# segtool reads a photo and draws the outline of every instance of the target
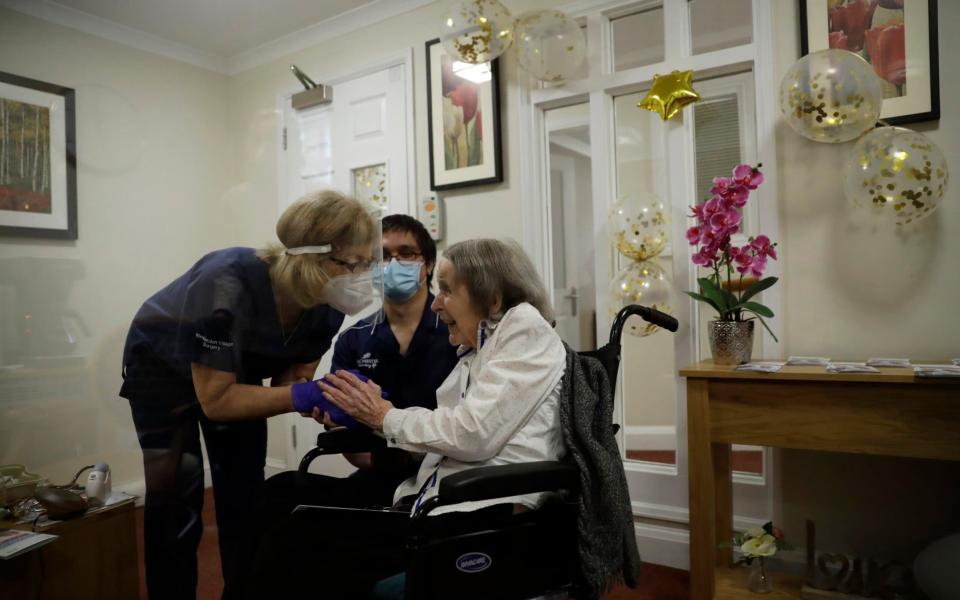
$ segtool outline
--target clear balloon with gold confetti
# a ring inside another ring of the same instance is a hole
[[[538,80],[551,83],[561,83],[570,79],[577,74],[586,56],[586,40],[578,24],[563,12],[549,9],[528,12],[519,16],[516,25],[517,58],[521,66]]]
[[[633,304],[639,304],[653,308],[667,314],[673,315],[673,287],[665,270],[655,260],[650,261],[632,262],[620,271],[611,282],[609,290],[609,314],[612,320],[623,307]],[[631,318],[626,329],[628,333],[641,337],[645,337],[657,332],[660,328],[640,319]]]
[[[858,141],[847,163],[845,173],[845,195],[858,207],[868,207],[877,214],[892,218],[897,225],[907,225],[928,216],[937,208],[947,189],[949,177],[948,165],[944,156],[937,146],[924,135],[905,128],[885,126],[874,129]]]
[[[669,224],[668,213],[659,197],[649,192],[627,194],[618,199],[611,209],[608,218],[609,230],[620,253],[629,258],[639,261],[647,260],[660,254],[669,243],[668,228]]]
[[[861,57],[847,50],[829,49],[811,53],[803,57],[788,69],[781,82],[779,102],[781,111],[790,127],[799,134],[813,141],[829,143],[840,143],[855,139],[875,126],[880,115],[883,96],[880,79],[869,64]]]
[[[455,0],[448,5],[444,13],[441,30],[441,42],[449,54],[456,60],[472,64],[479,64],[495,59],[508,49],[514,40],[514,18],[508,9],[497,0]]]

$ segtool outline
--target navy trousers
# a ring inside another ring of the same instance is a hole
[[[204,416],[190,388],[190,398],[182,397],[185,390],[170,389],[171,393],[180,397],[166,397],[161,401],[155,388],[152,393],[130,398],[133,419],[143,453],[146,488],[144,520],[146,578],[149,597],[153,600],[195,598],[197,579],[197,550],[203,530],[204,468],[199,435],[202,430],[210,467],[214,494],[222,569],[225,584],[224,597],[235,597],[254,542],[247,530],[255,518],[257,502],[263,485],[267,438],[266,420],[223,423],[211,421]]]

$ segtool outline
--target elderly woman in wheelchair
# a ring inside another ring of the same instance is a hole
[[[316,382],[324,396],[347,415],[384,438],[386,445],[425,455],[418,472],[396,488],[393,507],[382,510],[358,510],[346,502],[324,507],[300,506],[286,522],[268,532],[262,541],[248,591],[252,597],[288,592],[323,598],[398,597],[389,587],[405,586],[398,574],[406,573],[406,597],[525,597],[543,592],[509,580],[518,573],[542,575],[540,585],[563,583],[584,559],[583,540],[577,540],[577,512],[583,513],[583,504],[556,502],[559,508],[540,508],[553,490],[576,489],[585,484],[614,499],[616,511],[595,496],[593,509],[617,515],[578,523],[591,528],[596,546],[624,545],[611,552],[606,565],[589,565],[606,580],[588,586],[585,596],[595,596],[614,579],[635,583],[639,563],[629,513],[629,500],[607,410],[604,423],[589,422],[561,427],[563,386],[568,384],[572,357],[555,331],[548,295],[532,263],[517,244],[482,238],[456,244],[448,249],[438,267],[439,292],[431,307],[448,326],[451,344],[459,346],[459,362],[437,391],[437,408],[394,409],[374,381],[364,381],[343,370]],[[617,462],[611,474],[577,475],[584,468],[559,462],[569,452],[564,437],[584,438],[604,432],[593,450],[581,450],[579,465]],[[522,543],[547,545],[542,557],[531,556]],[[476,477],[493,469],[501,470],[499,482]],[[559,562],[546,556],[563,548]],[[477,537],[477,528],[492,536],[485,541]],[[300,575],[284,573],[292,563]],[[604,459],[584,455],[599,452],[609,455]],[[437,568],[423,565],[431,560],[441,563]],[[325,424],[337,425],[327,413]]]

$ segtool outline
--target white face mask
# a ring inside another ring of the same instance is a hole
[[[323,291],[326,304],[347,315],[354,316],[373,303],[374,290],[372,284],[372,273],[367,270],[360,273],[341,275],[329,279],[325,285]]]

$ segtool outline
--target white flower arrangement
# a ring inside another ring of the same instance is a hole
[[[778,550],[788,548],[788,544],[785,542],[783,531],[773,526],[772,522],[768,522],[761,527],[755,527],[734,538],[734,545],[742,555],[738,562],[749,564],[756,558],[766,558],[774,555]]]

